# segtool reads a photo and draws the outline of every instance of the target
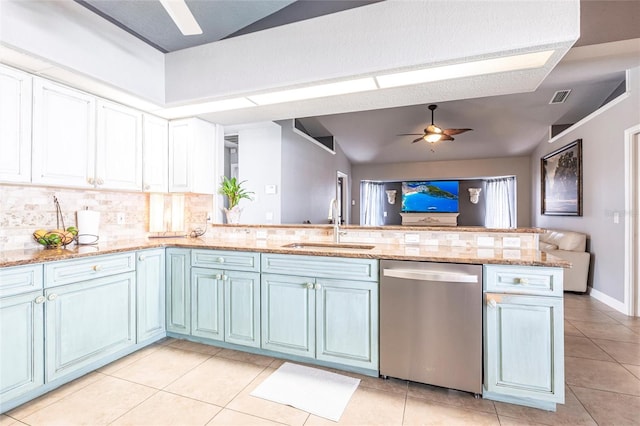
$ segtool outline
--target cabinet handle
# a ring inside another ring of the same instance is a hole
[[[529,279],[527,278],[518,278],[517,280],[516,278],[516,283],[520,284],[524,284],[525,285],[529,284]]]
[[[493,299],[489,299],[488,301],[488,305],[492,308],[496,308],[497,306],[497,302]]]
[[[53,293],[47,296],[47,300],[49,301],[53,301],[57,299],[57,294]]]
[[[314,283],[306,283],[306,288],[312,290],[310,289],[314,289]]]
[[[148,190],[150,189],[150,185],[149,184],[145,184],[144,186],[144,190]]]
[[[220,263],[224,263],[225,261],[224,257],[218,257],[217,262]]]
[[[41,296],[35,297],[37,298],[33,301],[37,304],[41,304],[45,302],[46,298],[44,296],[40,295]]]
[[[102,266],[100,265],[95,265],[92,267],[93,271],[98,272],[102,270]]]
[[[97,180],[97,184],[99,185],[103,185],[104,184],[104,180],[102,178],[98,178]]]
[[[93,185],[95,182],[94,178],[90,177],[88,179],[87,177],[87,182],[91,185]]]
[[[322,288],[321,284],[315,284],[315,290],[320,290]]]
[[[138,258],[139,261],[145,261],[146,257],[145,255],[141,254]]]
[[[220,274],[218,274],[215,276],[216,280],[220,280],[224,278],[221,278],[224,276]]]

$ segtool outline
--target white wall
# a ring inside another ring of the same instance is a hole
[[[531,180],[530,161],[529,157],[510,157],[508,158],[498,158],[452,161],[375,164],[357,164],[352,166],[352,197],[356,202],[352,210],[352,223],[358,223],[360,214],[360,181],[365,180],[394,181],[429,179],[486,178],[497,176],[516,176],[517,182],[517,227],[528,227],[531,223],[531,195]]]
[[[532,221],[535,226],[546,228],[570,230],[587,233],[590,239],[589,249],[592,254],[593,288],[620,302],[624,302],[624,238],[625,220],[630,220],[630,212],[625,212],[624,139],[624,130],[640,123],[640,68],[636,68],[627,73],[630,90],[628,97],[610,108],[572,129],[553,143],[541,142],[531,157],[532,183]],[[582,139],[583,157],[583,217],[555,216],[545,216],[540,214],[540,157],[565,145],[577,139]],[[620,220],[618,224],[614,223],[613,212],[619,212]]]
[[[239,179],[248,181],[244,185],[247,189],[254,192],[254,201],[242,200],[239,205],[244,208],[239,222],[251,224],[281,223],[282,163],[281,159],[282,145],[281,141],[282,137],[280,125],[270,122],[253,125],[238,130],[238,151]],[[276,185],[276,194],[265,194],[266,185]]]
[[[351,180],[351,165],[337,142],[336,153],[332,154],[301,136],[292,131],[292,120],[279,122],[282,128],[282,223],[300,224],[307,220],[314,224],[327,224],[330,202],[336,195],[337,170],[346,173]]]

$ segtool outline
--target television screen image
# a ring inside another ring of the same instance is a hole
[[[412,182],[402,182],[402,206],[401,211],[408,213],[458,213],[458,208],[459,181],[412,181]]]

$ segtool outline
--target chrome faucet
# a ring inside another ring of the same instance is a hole
[[[340,242],[340,221],[339,214],[338,203],[337,199],[332,199],[331,206],[332,211],[333,227],[334,234],[333,237],[333,242],[337,244]]]

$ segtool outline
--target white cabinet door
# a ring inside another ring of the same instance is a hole
[[[142,190],[142,114],[136,110],[99,99],[97,106],[97,135],[96,174],[95,183],[98,188],[124,190]]]
[[[6,67],[0,67],[0,181],[11,182],[28,183],[31,179],[31,128],[32,78],[28,74]]]
[[[160,118],[145,114],[143,120],[143,191],[148,192],[168,192],[168,156],[169,152],[168,145],[168,121]]]
[[[494,394],[558,403],[564,403],[563,302],[562,298],[486,293],[485,320],[485,389]]]
[[[38,184],[90,188],[94,186],[95,176],[95,97],[40,79],[34,79],[32,174],[32,182]]]
[[[217,184],[216,177],[220,172],[217,165],[221,147],[223,143],[218,137],[217,125],[195,118],[179,120],[170,122],[169,127],[169,192],[186,192],[212,194],[216,192]]]

